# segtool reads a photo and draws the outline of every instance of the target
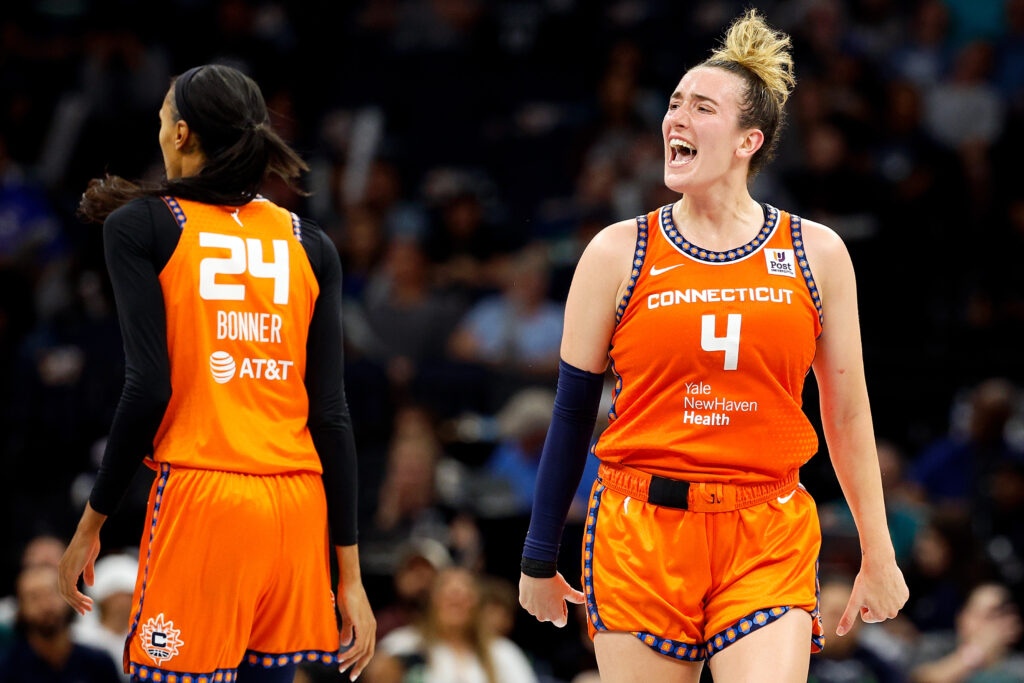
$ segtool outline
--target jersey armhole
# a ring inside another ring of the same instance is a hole
[[[648,247],[648,220],[647,215],[636,216],[637,235],[629,281],[625,292],[616,309],[616,326],[620,322],[626,310],[641,273]]]
[[[799,267],[817,313],[820,328],[823,328],[824,318],[821,297],[814,279],[804,246],[802,232],[801,217],[794,215],[790,215],[790,225],[792,240]],[[818,337],[822,333],[819,328]]]

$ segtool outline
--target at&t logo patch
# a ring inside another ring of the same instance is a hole
[[[212,353],[209,360],[211,373],[216,382],[222,384],[231,380],[235,374],[236,368],[236,364],[234,358],[229,354],[223,351],[217,351]]]
[[[173,621],[165,621],[164,614],[160,613],[157,617],[149,619],[143,626],[140,632],[140,637],[143,650],[155,662],[158,667],[175,656],[179,654],[179,648],[185,644],[179,637],[180,630],[174,628]]]
[[[782,275],[795,278],[796,275],[794,257],[794,251],[791,249],[765,249],[764,252],[767,264],[768,274]]]

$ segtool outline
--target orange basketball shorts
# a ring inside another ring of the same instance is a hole
[[[598,479],[592,489],[583,546],[583,582],[591,639],[600,631],[630,632],[657,652],[690,662],[707,659],[742,637],[774,621],[792,609],[803,609],[812,615],[811,652],[819,652],[825,643],[818,608],[817,558],[820,546],[820,530],[814,501],[802,486],[762,504],[726,512],[695,512],[643,502],[607,487]]]
[[[141,542],[139,571],[125,651],[125,670],[136,680],[164,683],[227,683],[236,679],[240,661],[274,667],[302,661],[336,662],[340,643],[330,575],[326,504],[321,476],[306,472],[264,476],[183,468],[161,463],[148,503],[148,523]]]

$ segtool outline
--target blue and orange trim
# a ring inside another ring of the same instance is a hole
[[[165,669],[131,663],[129,670],[132,681],[143,681],[147,683],[232,683],[238,679],[237,669],[218,669],[212,672],[200,674],[165,670]]]
[[[328,665],[334,664],[340,661],[341,651],[333,652],[317,650],[307,650],[290,653],[265,653],[247,649],[242,661],[252,666],[260,666],[267,669],[286,666],[290,664],[311,663],[318,663]]]
[[[605,489],[604,484],[598,484],[592,494],[590,507],[588,511],[585,531],[583,567],[583,583],[588,616],[594,628],[599,631],[607,630],[599,615],[594,593],[593,578],[593,550],[597,518],[600,507],[602,494]]]
[[[187,219],[186,215],[177,200],[171,196],[163,196],[162,199],[171,211],[180,229],[184,229]]]
[[[801,217],[792,214],[790,221],[792,240],[798,264],[800,268],[818,315],[819,323],[823,327],[823,309],[820,294],[817,288],[807,259],[802,236]]]
[[[646,215],[636,217],[637,227],[637,237],[631,273],[626,290],[616,309],[616,324],[620,322],[625,312],[641,272],[647,251],[648,243],[648,223]]]
[[[129,653],[131,639],[135,636],[142,613],[148,579],[148,573],[153,543],[163,496],[169,477],[170,465],[166,463],[161,463],[150,527],[149,538],[147,544],[146,559],[143,574],[142,585],[138,609],[132,621],[128,635],[125,642],[124,655],[125,666],[129,665]],[[145,681],[154,679],[141,679]]]
[[[299,216],[293,212],[290,212],[293,233],[298,242],[302,243],[302,229],[301,220]]]
[[[709,638],[706,643],[707,657],[711,657],[745,636],[777,620],[793,608],[789,606],[777,606],[756,611],[743,617],[730,626]]]
[[[661,228],[664,236],[677,250],[694,259],[709,263],[728,263],[746,258],[769,240],[778,223],[779,213],[777,209],[766,204],[766,219],[760,232],[748,243],[735,249],[724,252],[718,252],[705,249],[693,244],[685,238],[675,225],[672,216],[672,205],[668,204],[661,208]]]
[[[144,681],[148,683],[233,683],[239,676],[237,668],[223,668],[207,673],[198,673],[174,671],[139,664],[131,663],[129,669],[132,681]],[[340,661],[341,652],[332,652],[316,650],[307,650],[290,653],[266,653],[247,650],[242,661],[252,667],[261,667],[265,669],[277,668],[304,663],[318,663],[328,665],[334,665]]]
[[[657,636],[648,632],[634,631],[633,635],[646,645],[660,654],[673,657],[685,661],[703,661],[706,657],[706,649],[704,644],[689,644]]]

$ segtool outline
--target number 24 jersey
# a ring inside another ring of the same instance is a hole
[[[180,466],[257,474],[273,474],[296,471],[323,472],[307,426],[309,405],[305,382],[307,335],[320,288],[301,242],[301,223],[296,215],[260,197],[240,207],[212,205],[167,197],[166,201],[182,231],[177,247],[159,275],[166,312],[172,396],[154,441],[154,460]]]

